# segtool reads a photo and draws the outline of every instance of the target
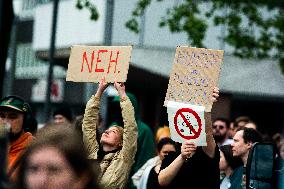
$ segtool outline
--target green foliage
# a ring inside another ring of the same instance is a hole
[[[96,21],[98,20],[99,16],[99,14],[95,5],[88,0],[77,0],[76,4],[76,8],[79,8],[77,9],[82,10],[84,8],[88,9],[90,13],[90,19]]]
[[[125,25],[126,27],[137,34],[139,33],[139,28],[138,30],[139,25],[137,21],[138,20],[131,18],[133,19],[128,20]]]
[[[236,1],[230,0],[215,0],[207,1],[185,0],[177,5],[168,9],[166,16],[161,18],[160,27],[168,27],[171,32],[186,32],[190,43],[192,46],[203,47],[202,42],[205,36],[207,28],[207,22],[202,17],[212,18],[216,26],[221,25],[225,25],[226,31],[220,38],[226,43],[234,48],[233,54],[242,58],[278,58],[282,72],[284,73],[284,0],[272,0],[268,1],[264,0],[253,1],[241,0]],[[142,13],[150,5],[151,1],[147,1],[147,6],[140,6],[140,2],[145,0],[139,0],[135,9],[139,9]],[[137,20],[141,14],[132,14],[133,16],[131,20],[136,22],[134,29],[130,28],[128,29],[137,31],[139,27]],[[205,3],[210,6],[207,12],[200,12],[200,6]],[[269,14],[263,15],[264,10]],[[155,0],[161,2],[165,0]]]
[[[207,27],[206,21],[203,20],[194,15],[199,12],[197,5],[196,7],[196,4],[189,3],[185,3],[174,7],[173,8],[168,10],[168,12],[167,16],[162,18],[160,25],[161,27],[168,26],[171,32],[186,32],[188,37],[188,39],[192,45],[196,46],[203,47],[202,41],[205,35],[205,34]]]
[[[243,58],[277,58],[282,71],[284,73],[284,0],[259,0],[255,1],[241,0],[213,0],[207,1],[187,0],[183,0],[168,9],[166,15],[161,18],[159,25],[161,27],[168,27],[171,32],[184,32],[187,34],[189,43],[193,46],[200,47],[204,47],[202,42],[205,36],[207,29],[207,22],[204,18],[211,18],[216,26],[224,25],[227,31],[219,38],[234,48],[234,55]],[[138,0],[135,8],[132,13],[132,17],[126,22],[125,26],[132,31],[138,33],[140,29],[139,22],[141,17],[147,8],[152,2],[152,0]],[[95,6],[88,0],[78,0],[76,5],[78,9],[86,8],[90,10],[92,19],[97,20],[99,15]],[[207,12],[201,12],[200,6],[205,3],[209,8]],[[155,0],[162,4],[164,0]],[[263,12],[269,13],[264,16]]]

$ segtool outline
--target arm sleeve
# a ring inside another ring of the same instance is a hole
[[[134,159],[136,151],[137,151],[137,137],[138,133],[137,126],[135,118],[134,109],[128,97],[127,96],[122,98],[121,99],[120,104],[122,113],[123,123],[124,121],[123,146],[121,152],[121,153],[126,161],[133,159]]]
[[[99,149],[99,145],[96,138],[97,136],[96,137],[97,131],[96,133],[97,126],[97,122],[99,110],[99,100],[101,100],[93,95],[86,105],[86,107],[84,115],[82,128],[83,136],[84,143],[88,151],[88,158],[91,159],[97,159],[97,153]]]

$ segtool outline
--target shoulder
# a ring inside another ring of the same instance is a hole
[[[143,135],[147,136],[154,137],[153,133],[149,126],[142,121],[138,120],[137,119],[137,124],[139,135]]]
[[[21,143],[24,145],[28,145],[34,140],[34,136],[29,132],[25,132],[18,140],[18,141],[16,142]]]
[[[241,184],[241,183],[243,172],[244,167],[242,166],[240,166],[235,169],[230,177],[230,178],[232,185],[235,184]]]
[[[196,156],[200,156],[205,159],[211,160],[215,160],[219,162],[220,156],[219,148],[216,144],[215,148],[214,157],[210,157],[206,154],[202,148],[203,147],[198,147],[196,152]]]

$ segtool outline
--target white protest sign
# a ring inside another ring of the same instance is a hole
[[[168,119],[169,123],[170,131],[172,140],[181,143],[188,141],[194,142],[197,146],[207,146],[206,139],[205,126],[205,122],[204,115],[205,107],[176,102],[170,101],[168,101],[167,106]]]

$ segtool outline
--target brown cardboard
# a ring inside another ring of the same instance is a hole
[[[66,81],[83,82],[100,82],[101,78],[105,77],[106,82],[112,83],[116,80],[118,82],[126,82],[129,66],[131,56],[132,46],[83,46],[75,45],[71,47],[71,52],[69,60],[68,68],[67,72]]]
[[[205,107],[205,111],[210,112],[213,104],[212,97],[213,86],[218,86],[218,80],[219,78],[224,51],[220,50],[214,50],[202,48],[198,48],[188,47],[183,46],[181,47],[177,47],[172,70],[171,73],[164,105],[165,107],[168,101],[181,102]]]

